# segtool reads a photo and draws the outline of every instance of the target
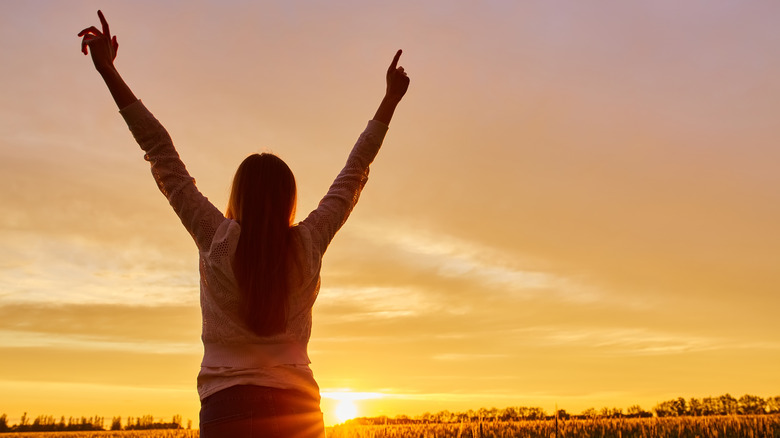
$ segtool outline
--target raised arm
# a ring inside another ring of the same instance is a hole
[[[134,94],[118,72],[114,65],[114,59],[116,58],[118,47],[116,36],[111,36],[108,23],[99,9],[98,14],[102,28],[102,32],[94,26],[84,29],[77,36],[82,37],[82,52],[86,55],[91,51],[92,58],[95,68],[103,78],[113,98],[119,109],[123,109],[137,100]]]
[[[312,239],[323,254],[332,239],[351,213],[368,178],[369,168],[380,148],[397,105],[406,93],[410,81],[403,68],[397,65],[402,52],[400,49],[395,55],[386,73],[387,86],[385,95],[373,119],[359,137],[350,154],[345,165],[318,206],[301,224],[311,231]]]
[[[219,210],[210,203],[206,197],[201,194],[179,156],[167,131],[136,97],[119,74],[113,63],[116,56],[118,45],[115,37],[110,36],[109,26],[101,11],[97,11],[102,27],[102,32],[93,26],[80,31],[82,53],[86,55],[91,51],[92,59],[96,69],[102,76],[132,134],[145,153],[144,158],[150,162],[152,173],[159,188],[194,239],[199,249],[204,250],[208,248],[219,225],[226,220]]]
[[[385,95],[373,119],[388,125],[392,118],[396,107],[407,91],[410,81],[403,67],[397,65],[403,50],[398,50],[392,61],[387,71],[386,78],[387,85]]]

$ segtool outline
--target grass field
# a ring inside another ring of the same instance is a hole
[[[581,437],[620,438],[635,437],[639,438],[672,437],[678,438],[717,437],[739,438],[780,437],[780,415],[763,415],[761,416],[730,416],[604,419],[559,421],[551,420],[540,420],[505,422],[479,422],[446,424],[343,427],[337,426],[329,430],[328,438],[487,438],[521,438]]]
[[[197,430],[145,430],[143,431],[91,431],[69,432],[36,432],[14,433],[0,433],[0,437],[5,438],[198,438],[199,434]]]
[[[516,438],[586,437],[615,438],[652,438],[656,437],[695,438],[713,437],[718,438],[780,438],[780,415],[763,415],[759,416],[735,416],[615,419],[576,420],[558,421],[556,434],[556,420],[545,420],[506,422],[481,422],[438,424],[420,424],[381,426],[359,426],[345,425],[328,428],[328,438]],[[3,438],[198,438],[198,431],[176,430],[160,430],[156,431],[19,433],[0,434]]]

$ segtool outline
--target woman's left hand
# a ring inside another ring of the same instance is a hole
[[[98,71],[102,71],[113,68],[113,62],[117,55],[118,45],[116,36],[111,37],[108,23],[100,10],[98,10],[98,14],[102,27],[102,32],[94,26],[85,29],[79,32],[78,36],[83,37],[81,44],[82,52],[87,56],[89,48],[91,51],[93,63]]]

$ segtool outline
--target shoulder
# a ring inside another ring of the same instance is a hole
[[[223,217],[221,221],[215,225],[214,233],[208,248],[208,258],[214,261],[217,259],[229,260],[230,256],[234,254],[240,235],[240,226],[236,221],[229,219]]]

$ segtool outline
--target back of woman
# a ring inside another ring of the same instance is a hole
[[[102,13],[97,11],[103,28],[89,27],[80,33],[84,55],[91,51],[93,63],[103,78],[134,137],[144,151],[156,183],[195,242],[199,253],[200,289],[204,354],[197,386],[201,404],[200,437],[324,437],[319,388],[310,369],[307,348],[312,326],[312,307],[319,291],[322,256],[336,233],[348,218],[368,178],[369,166],[379,151],[396,107],[408,89],[409,80],[402,67],[397,66],[401,51],[397,52],[386,74],[387,89],[379,107],[352,149],[343,168],[315,210],[299,223],[294,225],[296,191],[294,177],[282,160],[272,154],[249,155],[236,172],[229,204],[224,214],[201,194],[180,158],[167,131],[135,96],[113,64],[118,46]]]

